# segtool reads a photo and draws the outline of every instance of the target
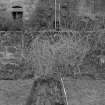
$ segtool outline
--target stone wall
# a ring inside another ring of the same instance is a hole
[[[0,0],[0,5],[1,11],[2,9],[5,13],[7,11],[10,15],[12,10],[13,12],[12,7],[15,6],[21,6],[23,9],[24,14],[23,18],[26,19],[28,19],[30,15],[31,13],[32,15],[32,12],[35,8],[35,6],[38,0]]]

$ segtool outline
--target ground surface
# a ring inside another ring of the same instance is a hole
[[[23,105],[27,97],[30,92],[30,90],[32,86],[32,80],[27,80],[21,81],[23,80],[13,81],[7,81],[4,80],[0,81],[0,105]]]
[[[104,105],[105,101],[105,81],[101,81],[97,80],[98,81],[90,80],[76,80],[64,79],[64,81],[67,93],[69,105]],[[25,101],[26,100],[28,95],[29,95],[31,87],[32,87],[33,80],[23,80],[25,81],[20,80],[16,81],[11,81],[4,80],[0,81],[0,105],[24,105]]]
[[[90,80],[66,80],[65,83],[66,91],[67,89],[68,101],[69,105],[104,105],[105,103],[105,81],[101,81],[97,80],[98,81]]]

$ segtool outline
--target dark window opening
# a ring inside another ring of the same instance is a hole
[[[12,15],[14,20],[22,19],[23,15],[22,7],[20,6],[13,6],[12,9],[13,7]]]
[[[14,20],[21,19],[22,19],[23,15],[23,12],[18,11],[20,12],[16,11],[13,11],[15,12],[12,12],[12,15]]]
[[[53,28],[55,28],[58,32],[60,29],[60,25],[59,21],[57,21],[55,22],[54,20],[53,24]],[[55,26],[55,24],[56,24],[56,25]]]

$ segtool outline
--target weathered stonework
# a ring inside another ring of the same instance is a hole
[[[29,19],[29,17],[32,13],[35,8],[35,6],[38,0],[0,0],[0,11],[1,11],[7,14],[8,17],[8,14],[11,19],[11,12],[16,10],[16,7],[15,9],[11,7],[17,6],[20,6],[21,7],[21,11],[23,11],[23,19],[27,19],[25,20]]]

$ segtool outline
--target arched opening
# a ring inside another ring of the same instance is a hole
[[[19,20],[17,19],[21,20],[20,19],[22,20],[23,16],[23,8],[20,6],[13,6],[12,9],[12,15],[14,20]]]

